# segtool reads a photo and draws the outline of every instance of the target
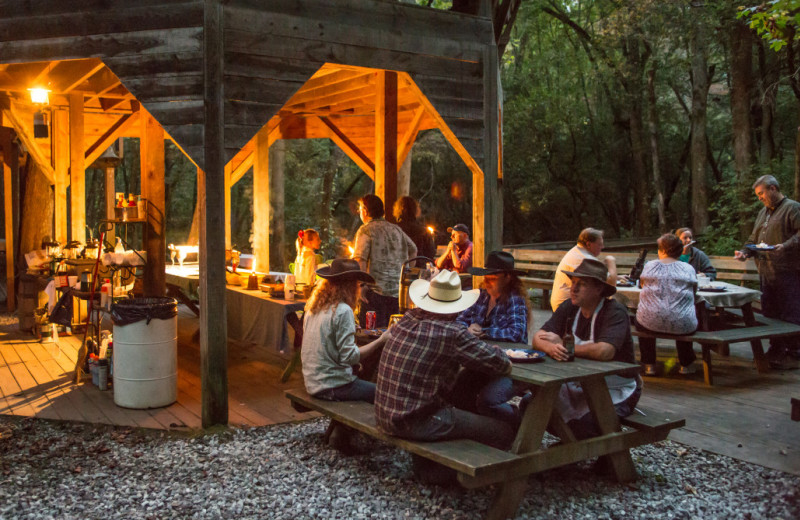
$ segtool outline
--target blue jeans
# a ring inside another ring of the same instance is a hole
[[[515,396],[521,393],[523,389],[517,387],[509,377],[488,376],[472,370],[464,369],[459,372],[450,400],[456,407],[465,410],[501,420],[515,428],[519,425],[519,415],[514,407],[507,402]]]
[[[437,441],[451,439],[470,439],[503,450],[508,450],[515,437],[515,432],[509,424],[499,420],[451,407],[443,408],[424,418],[402,431],[394,432],[396,436],[409,439],[423,441]]]
[[[800,271],[782,273],[773,280],[767,280],[763,275],[760,280],[762,295],[761,300],[762,312],[765,317],[777,319],[800,325]],[[771,347],[782,351],[789,350],[797,351],[800,346],[795,338],[775,338],[770,340]]]
[[[314,397],[330,401],[365,401],[370,403],[374,403],[376,384],[356,378],[355,380],[350,383],[337,387],[321,391],[314,395]]]

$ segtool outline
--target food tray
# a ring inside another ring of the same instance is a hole
[[[751,245],[746,245],[745,248],[752,251],[772,251],[776,249],[775,246],[771,246],[759,247],[755,245],[749,244]]]
[[[511,361],[515,363],[536,363],[545,361],[546,354],[540,351],[531,349],[505,349],[504,351]]]

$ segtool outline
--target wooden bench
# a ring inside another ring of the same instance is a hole
[[[456,471],[461,485],[469,489],[500,483],[516,482],[533,472],[537,472],[599,456],[615,453],[622,449],[665,440],[672,429],[685,426],[685,420],[650,412],[646,416],[634,415],[621,419],[622,431],[609,433],[599,438],[576,441],[571,433],[561,438],[563,444],[554,447],[540,448],[528,453],[517,454],[493,448],[471,440],[450,440],[434,442],[411,441],[388,435],[377,429],[374,414],[374,405],[363,402],[334,402],[317,399],[310,396],[302,389],[285,391],[295,409],[301,412],[312,410],[319,412],[341,423],[394,446],[439,463]],[[487,518],[504,518],[514,515],[512,509],[516,510],[516,505],[511,506],[500,489]],[[568,429],[560,419],[554,416],[552,422]]]
[[[537,289],[542,291],[542,297],[541,308],[545,310],[550,309],[549,301],[553,283],[553,279],[558,266],[567,251],[542,250],[511,248],[504,249],[515,257],[515,268],[529,272],[527,276],[520,277],[526,289]],[[743,285],[747,282],[754,283],[760,281],[754,261],[750,258],[745,262],[741,262],[733,257],[719,256],[714,256],[709,258],[717,271],[717,279]],[[601,260],[610,255],[615,258],[619,275],[629,274],[638,257],[638,253],[613,252],[599,255]],[[647,260],[658,258],[654,248],[648,255]]]
[[[705,383],[713,386],[713,379],[711,353],[712,350],[719,354],[727,355],[729,344],[750,341],[756,368],[759,373],[766,373],[769,369],[769,364],[759,340],[777,337],[787,337],[800,335],[800,326],[759,316],[758,321],[765,323],[762,325],[729,329],[717,331],[699,331],[689,335],[674,335],[632,330],[632,334],[640,338],[649,338],[693,342],[699,343],[702,348],[702,355]]]

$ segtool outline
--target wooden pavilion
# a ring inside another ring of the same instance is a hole
[[[212,317],[225,315],[224,250],[229,243],[230,187],[252,167],[254,187],[254,248],[261,270],[268,270],[269,177],[268,148],[276,139],[330,138],[375,181],[376,192],[389,206],[397,195],[398,171],[420,130],[438,128],[473,173],[473,236],[476,264],[501,243],[501,106],[498,63],[520,0],[482,0],[455,4],[475,4],[475,14],[446,11],[383,0],[137,0],[42,0],[35,2],[0,1],[0,148],[2,152],[8,280],[13,280],[20,247],[17,238],[27,215],[18,215],[16,160],[22,146],[53,188],[56,239],[82,238],[85,221],[85,171],[115,139],[125,136],[140,138],[142,194],[157,211],[149,216],[145,294],[164,295],[165,246],[163,229],[164,193],[164,138],[172,139],[197,166],[201,222],[201,347],[203,426],[227,422],[226,322]],[[50,90],[49,106],[33,105],[27,95],[34,86]],[[48,118],[48,137],[38,137],[33,127],[34,116]]]

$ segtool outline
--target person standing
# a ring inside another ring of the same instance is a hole
[[[385,220],[383,202],[377,195],[369,194],[359,198],[359,214],[363,224],[356,232],[354,250],[352,258],[358,262],[362,269],[375,279],[375,285],[364,287],[361,293],[359,320],[360,325],[365,326],[366,312],[375,310],[377,327],[387,327],[390,315],[397,313],[399,308],[398,301],[400,276],[403,263],[417,255],[417,248],[413,241],[404,233],[400,227]]]
[[[753,230],[747,241],[745,246],[757,246],[764,244],[772,248],[768,250],[755,251],[750,247],[735,252],[735,258],[741,261],[754,257],[760,278],[762,312],[764,316],[781,320],[800,325],[800,204],[782,194],[777,180],[772,175],[765,175],[758,178],[752,186],[758,199],[764,206],[757,216]],[[787,362],[792,358],[796,361],[800,356],[800,346],[797,340],[792,338],[772,338],[767,355],[773,368],[787,368]]]
[[[604,247],[604,234],[602,230],[591,228],[585,228],[579,235],[576,246],[569,250],[560,262],[555,273],[553,287],[551,293],[551,307],[554,312],[561,303],[570,298],[571,279],[567,273],[575,270],[582,261],[588,258],[597,260]],[[608,270],[609,283],[616,284],[617,270],[614,256],[606,255],[604,262]]]
[[[397,224],[411,239],[417,247],[417,254],[428,258],[434,260],[436,252],[436,248],[432,236],[418,220],[421,213],[419,206],[416,200],[409,196],[404,196],[397,199],[393,207],[393,215]],[[417,260],[416,267],[426,267],[424,260]]]
[[[321,239],[318,232],[312,228],[298,231],[298,237],[295,242],[297,254],[294,264],[293,273],[298,284],[314,285],[316,280],[317,258],[316,250],[321,247]]]

